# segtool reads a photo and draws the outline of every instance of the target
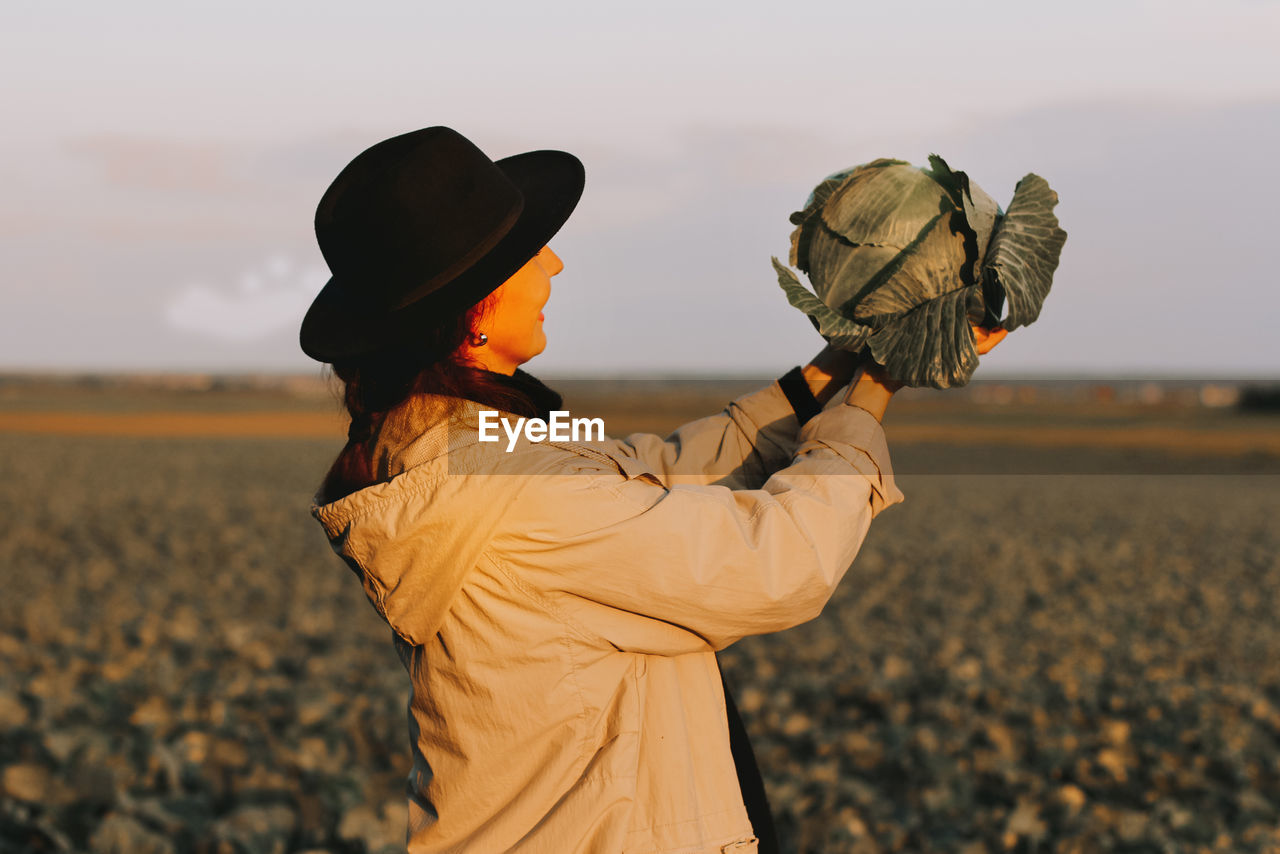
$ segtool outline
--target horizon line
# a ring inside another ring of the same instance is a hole
[[[54,381],[200,380],[304,380],[327,381],[332,378],[319,370],[305,371],[286,369],[222,369],[200,370],[133,369],[103,370],[67,368],[0,369],[0,382],[49,380]],[[1251,374],[1203,371],[1195,373],[1141,369],[1105,371],[1046,370],[996,371],[972,378],[969,382],[1077,382],[1100,381],[1125,382],[1201,382],[1280,383],[1280,372]],[[768,371],[710,372],[624,370],[620,371],[578,372],[549,371],[538,375],[549,381],[565,382],[582,381],[755,381],[775,379],[782,374]]]

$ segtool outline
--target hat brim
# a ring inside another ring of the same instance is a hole
[[[582,163],[570,153],[552,150],[538,150],[494,161],[520,191],[525,203],[515,223],[489,252],[445,285],[405,307],[389,312],[374,312],[360,297],[360,283],[330,279],[314,300],[304,318],[300,332],[300,346],[309,357],[325,363],[375,352],[395,343],[430,319],[467,310],[493,292],[543,248],[565,223],[581,197],[585,178]]]

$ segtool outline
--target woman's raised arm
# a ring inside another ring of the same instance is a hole
[[[861,408],[841,404],[826,408],[800,431],[797,455],[758,489],[732,489],[716,485],[664,485],[645,473],[620,477],[616,469],[582,470],[564,477],[537,476],[508,509],[493,543],[494,560],[548,609],[590,634],[622,650],[671,655],[722,648],[743,636],[778,631],[816,617],[854,559],[874,515],[903,497],[894,482],[883,433],[877,421]]]

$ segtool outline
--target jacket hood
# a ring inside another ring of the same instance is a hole
[[[422,644],[436,633],[465,577],[490,543],[507,507],[527,482],[536,459],[523,441],[509,454],[504,443],[478,442],[478,404],[467,401],[448,419],[441,418],[443,399],[426,395],[390,413],[371,440],[374,475],[381,481],[330,503],[313,505],[311,513],[323,525],[332,547],[360,578],[370,601],[399,637],[415,645]]]

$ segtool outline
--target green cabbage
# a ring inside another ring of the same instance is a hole
[[[891,377],[910,386],[949,387],[967,384],[979,362],[970,323],[989,328],[998,324],[1011,331],[1035,321],[1048,293],[1066,236],[1053,212],[1058,197],[1043,178],[1029,173],[1018,184],[1006,212],[962,172],[952,171],[941,157],[930,155],[930,169],[917,168],[901,160],[882,159],[833,174],[815,187],[803,210],[792,215],[790,263],[807,274],[814,292],[805,288],[790,269],[773,259],[780,283],[792,305],[806,313],[820,333],[834,346],[858,353],[866,349]]]

